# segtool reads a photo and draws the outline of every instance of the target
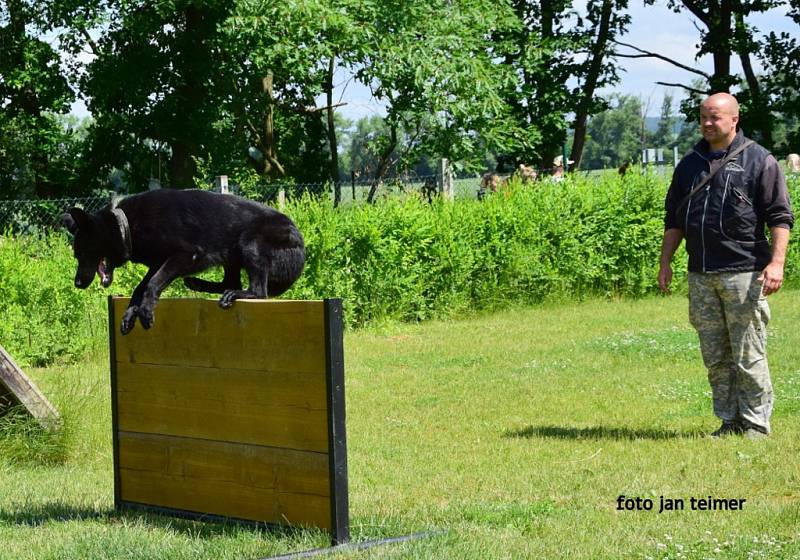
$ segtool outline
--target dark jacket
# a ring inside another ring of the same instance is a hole
[[[766,227],[792,228],[794,221],[784,175],[777,161],[760,145],[753,143],[716,173],[710,182],[686,201],[686,197],[693,188],[721,159],[712,157],[707,141],[702,140],[680,162],[676,168],[666,199],[665,229],[680,228],[684,234],[689,260],[689,271],[696,272],[752,271],[762,270],[771,260],[771,249],[766,234]],[[746,140],[740,130],[728,150],[733,151]]]

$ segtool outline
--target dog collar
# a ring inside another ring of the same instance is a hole
[[[132,238],[129,223],[125,214],[119,207],[112,207],[111,211],[118,225],[120,231],[124,250],[123,259],[125,260],[129,259],[132,253]]]

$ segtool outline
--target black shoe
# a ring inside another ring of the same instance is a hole
[[[742,429],[737,423],[733,422],[723,422],[721,426],[715,431],[710,434],[710,437],[715,438],[720,438],[735,434],[742,434]]]
[[[756,440],[765,438],[769,437],[767,433],[753,427],[749,427],[743,432],[745,438],[752,440]]]

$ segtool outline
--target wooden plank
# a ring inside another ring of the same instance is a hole
[[[271,523],[318,526],[327,529],[331,527],[327,454],[287,450],[230,443],[119,432],[120,461],[120,496],[122,501]]]
[[[0,348],[0,409],[10,406],[20,405],[44,427],[52,427],[56,426],[60,417],[55,408],[27,376],[1,345]]]
[[[336,545],[350,541],[349,522],[349,506],[346,440],[343,331],[343,309],[341,299],[326,299],[324,303],[325,309],[326,362],[327,366],[326,381],[326,390],[328,414],[328,435],[329,451],[332,539],[332,544]]]
[[[328,453],[326,382],[323,375],[282,372],[262,372],[250,370],[223,369],[136,364],[117,362],[116,384],[117,396],[116,404],[118,429],[124,431],[158,434],[290,448]]]
[[[323,301],[238,300],[231,309],[222,310],[215,300],[195,299],[162,299],[157,307],[155,325],[149,330],[143,330],[139,324],[129,335],[116,337],[118,361],[123,362],[242,369],[312,372],[324,373],[325,369]],[[118,324],[129,302],[129,298],[113,298],[115,322]]]

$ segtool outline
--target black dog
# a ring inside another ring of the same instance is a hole
[[[74,236],[74,255],[78,262],[75,284],[77,288],[87,289],[97,273],[104,288],[112,283],[114,269],[130,260],[147,265],[149,270],[132,294],[131,302],[122,319],[121,332],[125,335],[133,329],[137,316],[145,330],[154,323],[154,309],[161,293],[174,279],[198,273],[215,265],[223,266],[224,276],[222,282],[211,282],[192,277],[183,278],[186,286],[193,290],[223,294],[218,305],[229,308],[236,299],[258,299],[279,295],[288,290],[302,272],[305,260],[304,241],[296,226],[287,216],[269,207],[231,195],[195,190],[161,189],[130,196],[93,214],[74,207],[61,216],[63,223]],[[240,273],[242,267],[248,272],[249,288],[243,291]]]

